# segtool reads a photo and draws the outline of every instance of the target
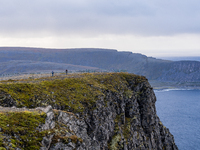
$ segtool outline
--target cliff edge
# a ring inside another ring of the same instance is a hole
[[[178,149],[174,141],[173,135],[169,131],[161,122],[156,114],[156,110],[155,106],[156,98],[152,88],[145,77],[126,73],[109,73],[107,74],[92,74],[72,75],[62,79],[55,77],[30,80],[11,81],[5,82],[0,84],[0,117],[0,149],[9,149],[20,150],[24,149],[57,150],[61,149],[66,150],[130,150],[176,150]]]

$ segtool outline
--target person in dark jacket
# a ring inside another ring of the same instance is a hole
[[[52,71],[52,78],[54,75],[54,71]]]
[[[68,72],[68,71],[66,68],[66,76]]]

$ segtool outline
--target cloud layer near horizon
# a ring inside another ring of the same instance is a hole
[[[36,0],[32,1],[20,0],[0,0],[0,17],[1,21],[0,28],[0,33],[17,32],[33,32],[54,33],[61,34],[59,33],[72,34],[96,34],[94,35],[103,34],[132,34],[148,36],[157,35],[169,35],[187,33],[200,33],[200,1],[196,0],[162,0],[164,1],[156,0],[108,0],[110,1],[102,0],[56,0]]]
[[[150,37],[157,37],[157,38],[165,36],[170,37],[184,35],[195,35],[199,40],[200,28],[200,0],[161,0],[108,0],[110,1],[102,0],[41,0],[28,1],[26,0],[0,0],[0,18],[1,22],[0,27],[0,32],[1,38],[14,38],[19,40],[21,38],[29,38],[29,40],[33,38],[62,37],[66,38],[75,37],[89,38],[107,35],[119,36]],[[198,43],[195,48],[200,48]],[[4,45],[1,42],[0,45]],[[140,49],[139,46],[136,47]]]

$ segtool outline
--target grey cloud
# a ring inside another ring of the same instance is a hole
[[[108,0],[110,1],[102,0],[56,0],[36,0],[32,1],[22,0],[0,0],[0,18],[1,22],[0,27],[0,33],[5,35],[9,33],[36,33],[45,32],[51,34],[85,34],[127,34],[150,35],[167,35],[185,33],[200,33],[200,1],[196,0],[161,0],[163,1],[157,0]]]

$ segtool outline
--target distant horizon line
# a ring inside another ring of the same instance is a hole
[[[46,50],[44,49],[57,50],[76,50],[81,49],[88,50],[86,49],[101,50],[115,51],[120,52],[129,52],[131,53],[144,55],[148,57],[161,58],[179,58],[177,57],[184,58],[191,57],[196,58],[200,57],[200,54],[199,56],[195,55],[186,56],[184,55],[180,56],[182,55],[166,55],[160,54],[154,55],[150,54],[146,54],[142,52],[134,52],[130,50],[131,51],[125,50],[120,50],[112,48],[101,48],[89,47],[85,47],[79,48],[81,47],[75,48],[56,48],[44,47],[24,46],[0,46],[0,50],[2,48],[16,48],[16,49],[18,48],[27,49],[25,48],[30,49],[28,48],[33,49],[42,49]]]

